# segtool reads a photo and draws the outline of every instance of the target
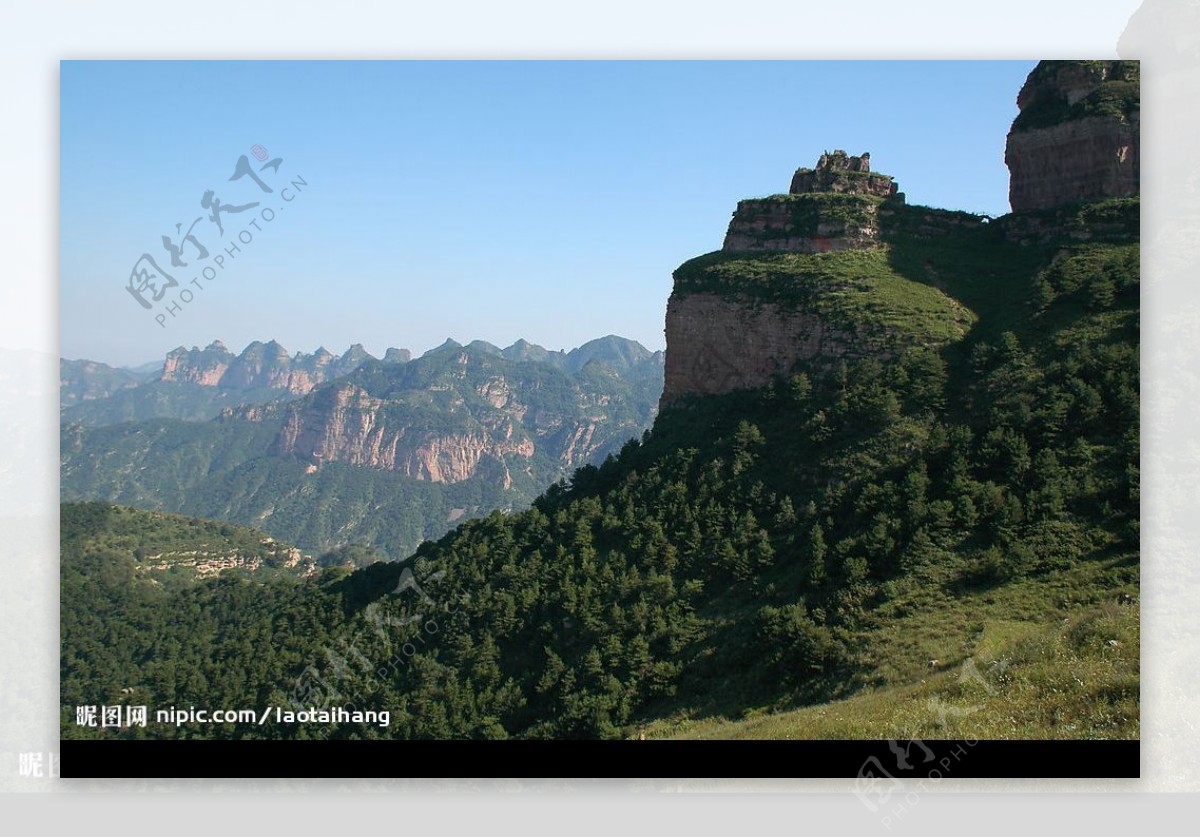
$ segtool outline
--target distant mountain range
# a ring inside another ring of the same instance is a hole
[[[64,406],[62,412],[62,498],[104,500],[250,525],[311,551],[365,541],[398,558],[465,517],[524,506],[543,489],[587,463],[598,463],[651,425],[662,388],[663,354],[611,335],[567,352],[554,352],[523,340],[503,349],[479,340],[464,346],[451,340],[413,361],[406,350],[392,350],[378,360],[356,345],[339,358],[325,351],[291,356],[275,342],[253,343],[236,356],[221,344],[170,353],[156,379],[137,381],[134,373],[88,362],[64,361]]]
[[[60,407],[65,410],[79,404],[110,398],[115,394],[154,380],[161,371],[161,365],[144,365],[136,370],[122,367],[113,367],[103,363],[87,360],[76,360],[60,359]]]
[[[169,353],[161,364],[147,364],[135,369],[115,368],[90,360],[60,361],[60,405],[63,421],[99,425],[158,418],[196,420],[213,418],[225,407],[304,395],[318,385],[354,371],[367,360],[375,360],[359,343],[352,346],[342,355],[337,357],[322,347],[311,354],[290,353],[275,341],[250,343],[240,355],[232,353],[219,339],[203,349],[179,347]],[[398,363],[410,360],[409,350],[389,348],[382,359],[386,363]]]
[[[62,422],[98,426],[157,418],[200,420],[215,418],[224,408],[288,399],[307,394],[319,385],[349,374],[368,361],[396,364],[411,361],[410,350],[390,347],[379,360],[356,343],[338,357],[321,346],[312,354],[290,353],[276,341],[250,343],[239,355],[232,352],[218,339],[203,349],[180,347],[168,353],[163,362],[151,362],[134,368],[116,367],[90,360],[60,360],[60,406]],[[652,353],[636,342],[615,336],[596,339],[570,351],[551,351],[522,339],[503,349],[480,339],[467,344],[467,348],[513,361],[545,363],[570,374],[577,372],[592,361],[600,361],[633,378],[662,376],[663,352]],[[425,355],[462,345],[450,339]]]

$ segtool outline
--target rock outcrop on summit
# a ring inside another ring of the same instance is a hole
[[[776,251],[818,253],[872,246],[878,234],[877,210],[880,202],[887,199],[903,202],[892,176],[870,171],[870,155],[850,156],[840,149],[822,154],[815,168],[799,168],[794,174],[788,194],[739,201],[722,246],[724,251]]]
[[[858,156],[851,156],[839,149],[821,154],[815,169],[800,167],[795,173],[789,190],[789,194],[802,194],[818,192],[873,195],[882,199],[897,196],[897,187],[891,176],[870,171],[870,155],[866,152]]]

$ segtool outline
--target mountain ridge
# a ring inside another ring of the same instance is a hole
[[[321,346],[310,355],[302,352],[290,353],[275,340],[252,341],[237,355],[216,339],[203,349],[179,347],[168,353],[156,375],[147,363],[136,371],[92,361],[60,359],[60,420],[96,426],[158,418],[203,420],[246,404],[261,404],[303,396],[321,384],[346,376],[366,363],[398,364],[411,362],[413,353],[406,349],[389,348],[381,359],[371,355],[357,342],[338,357]],[[570,372],[576,372],[587,360],[601,359],[628,373],[638,367],[638,374],[653,376],[655,358],[660,365],[664,353],[652,353],[635,341],[611,335],[588,342],[570,351],[552,352],[522,339],[503,349],[482,341],[471,342],[471,347],[512,360],[540,361]],[[422,357],[462,345],[452,340],[427,351]]]
[[[598,462],[650,426],[661,390],[662,356],[621,339],[588,345],[581,354],[559,354],[557,363],[508,359],[482,348],[449,343],[400,365],[367,358],[350,373],[317,385],[301,396],[266,392],[269,401],[223,406],[216,417],[200,421],[159,418],[93,427],[67,421],[62,428],[62,491],[64,500],[101,498],[120,503],[183,512],[258,527],[309,550],[327,550],[352,541],[372,538],[393,557],[442,532],[456,519],[497,508],[521,508],[546,486],[585,463]]]

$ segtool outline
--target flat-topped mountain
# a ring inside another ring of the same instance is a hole
[[[689,394],[719,394],[764,386],[802,360],[832,364],[864,357],[893,357],[910,346],[938,346],[962,337],[975,318],[971,311],[939,289],[896,268],[889,238],[915,242],[981,226],[983,219],[969,214],[907,206],[892,176],[870,171],[870,154],[852,156],[838,150],[822,154],[815,169],[801,168],[794,174],[789,193],[739,201],[721,250],[688,261],[676,270],[666,318],[667,351],[662,406]]]
[[[929,257],[914,266],[913,255],[933,241],[982,253],[1002,240],[1024,244],[1095,238],[1137,240],[1138,163],[1138,63],[1117,61],[1046,62],[1032,70],[1018,98],[1020,112],[1009,132],[1006,159],[1010,168],[1013,214],[998,219],[907,204],[892,176],[871,170],[870,154],[852,156],[841,150],[822,153],[815,167],[796,170],[787,193],[739,201],[720,251],[691,259],[676,270],[665,323],[667,346],[663,406],[687,395],[717,394],[765,386],[803,360],[831,367],[857,358],[895,358],[911,347],[935,348],[963,337],[977,317],[970,307],[945,292],[952,278],[938,273]],[[986,262],[978,265],[975,281],[983,283],[999,266]],[[962,260],[946,270],[973,270]]]

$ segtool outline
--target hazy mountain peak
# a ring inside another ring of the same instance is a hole
[[[442,344],[426,353],[426,355],[443,350],[452,349],[462,349],[462,344],[448,337]]]
[[[501,355],[502,351],[499,347],[489,342],[481,340],[473,340],[465,348],[472,349],[494,355]]]

